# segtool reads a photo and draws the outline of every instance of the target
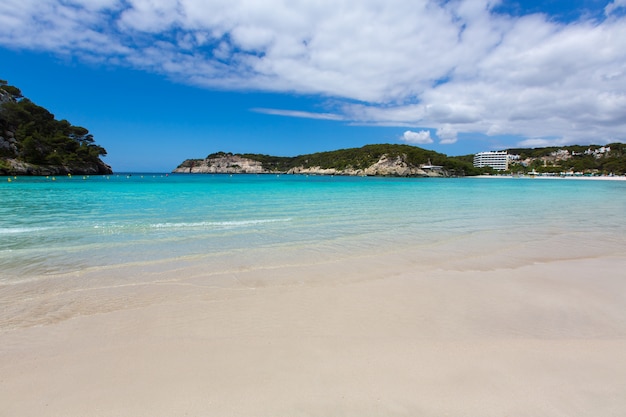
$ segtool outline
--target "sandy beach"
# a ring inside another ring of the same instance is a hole
[[[4,301],[16,290],[31,294],[23,303],[4,309],[0,348],[0,416],[337,416],[622,416],[626,411],[626,283],[623,278],[626,257],[599,257],[521,263],[500,268],[479,268],[469,258],[458,262],[425,264],[414,260],[407,252],[344,261],[236,272],[207,280],[197,271],[179,271],[175,280],[163,278],[138,285],[113,285],[73,292],[69,279],[58,293],[34,292],[29,283],[2,287]]]

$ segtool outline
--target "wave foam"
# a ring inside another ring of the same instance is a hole
[[[0,228],[0,235],[22,234],[26,233],[30,233],[48,230],[51,228],[39,227],[13,227],[11,228]]]
[[[193,222],[189,223],[185,222],[181,223],[163,223],[151,224],[150,227],[159,229],[176,228],[186,228],[225,227],[240,227],[251,226],[270,223],[285,222],[292,221],[288,218],[286,219],[264,219],[248,220],[232,221],[210,222]]]

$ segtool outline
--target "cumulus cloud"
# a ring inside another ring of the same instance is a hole
[[[3,0],[0,4],[0,45],[12,48],[27,48],[115,63],[162,74],[184,83],[210,88],[267,91],[317,95],[334,100],[338,112],[318,114],[291,110],[273,110],[276,114],[436,130],[440,143],[455,143],[459,133],[471,132],[492,135],[515,135],[536,140],[559,140],[571,142],[626,140],[626,16],[626,0],[607,1],[604,20],[583,20],[566,23],[555,21],[545,14],[513,16],[495,12],[495,0],[396,0],[392,1],[326,0],[303,2],[232,0]]]
[[[414,144],[427,144],[434,143],[430,135],[430,131],[426,130],[422,130],[418,132],[411,131],[405,131],[401,138],[401,140],[407,143]]]
[[[457,142],[457,132],[450,124],[446,124],[437,129],[436,134],[440,140],[440,144],[453,144]]]

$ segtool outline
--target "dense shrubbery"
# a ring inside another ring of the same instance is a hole
[[[2,95],[0,105],[0,134],[4,146],[0,146],[0,157],[16,159],[30,164],[52,166],[64,166],[70,168],[91,165],[105,166],[99,158],[107,154],[105,149],[94,143],[94,138],[86,128],[72,125],[66,120],[56,120],[53,114],[44,108],[23,97],[20,90],[13,86],[8,85],[6,81],[0,80],[0,91]]]

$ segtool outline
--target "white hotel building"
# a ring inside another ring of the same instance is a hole
[[[482,152],[475,154],[473,161],[474,167],[484,167],[489,166],[496,170],[504,171],[508,169],[508,165],[509,157],[507,151],[490,151],[488,152]]]

